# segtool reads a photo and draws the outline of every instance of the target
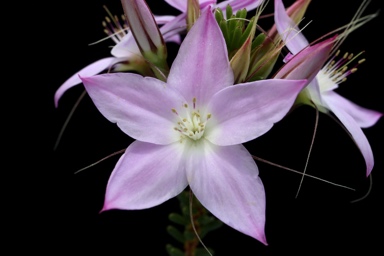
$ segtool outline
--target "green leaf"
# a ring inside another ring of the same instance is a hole
[[[207,233],[216,229],[220,228],[223,224],[221,221],[217,220],[216,220],[212,222],[207,224],[208,225],[201,226],[201,232],[200,237],[203,238]]]
[[[204,215],[200,216],[197,220],[197,221],[200,225],[204,226],[214,221],[215,219],[216,221],[216,218],[212,216]]]
[[[183,215],[187,217],[189,220],[190,216],[189,211],[189,206],[183,206],[181,209]]]
[[[218,23],[219,25],[220,23],[224,18],[223,13],[221,9],[217,8],[215,11],[215,18]]]
[[[228,4],[226,7],[226,15],[227,19],[231,18],[233,14],[232,7]]]
[[[185,230],[184,232],[184,236],[186,240],[194,240],[196,237],[196,235],[193,230]]]
[[[166,227],[166,229],[169,234],[175,239],[180,242],[183,243],[185,242],[185,238],[183,234],[177,229],[174,227],[170,225]]]
[[[240,40],[242,44],[243,44],[248,37],[252,29],[253,25],[254,17],[252,17],[252,18],[248,24],[246,28],[242,34]]]
[[[241,30],[238,26],[237,28],[235,28],[234,32],[233,45],[235,49],[239,49],[243,44],[244,42],[241,41],[242,29]]]
[[[219,24],[219,25],[221,29],[225,40],[227,44],[227,49],[229,46],[228,47],[229,38],[230,38],[227,24],[226,20],[223,19]]]
[[[169,220],[170,220],[177,224],[183,225],[184,226],[188,224],[188,219],[181,215],[177,213],[172,213],[168,215]]]
[[[169,255],[172,256],[185,256],[184,252],[183,252],[179,249],[169,244],[167,244],[166,247],[166,249]]]
[[[195,256],[207,256],[214,255],[214,251],[210,248],[207,249],[209,250],[211,254],[209,254],[205,248],[197,248],[195,252]]]
[[[263,43],[266,37],[267,36],[263,33],[261,33],[253,40],[252,45],[252,47],[250,48],[254,49],[259,46]]]
[[[247,14],[247,10],[244,8],[242,9],[237,11],[236,16],[237,17],[241,19],[246,19]]]

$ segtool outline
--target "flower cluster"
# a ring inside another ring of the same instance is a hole
[[[362,154],[366,164],[366,176],[370,174],[374,165],[372,149],[361,128],[373,126],[384,114],[358,106],[334,91],[362,62],[349,53],[340,56],[338,48],[347,35],[374,17],[375,13],[362,17],[360,12],[339,34],[330,34],[312,43],[308,42],[299,26],[310,0],[298,0],[288,8],[284,7],[282,0],[274,0],[274,25],[268,29],[259,29],[258,22],[267,2],[260,0],[230,0],[218,2],[214,0],[164,0],[182,13],[177,16],[154,16],[144,0],[122,0],[126,24],[120,24],[117,19],[106,25],[106,32],[116,43],[111,52],[112,56],[96,61],[69,78],[56,92],[54,100],[57,107],[61,97],[69,88],[82,83],[97,108],[105,118],[114,123],[126,134],[135,140],[125,151],[117,163],[111,175],[107,186],[103,210],[116,209],[134,210],[154,207],[176,196],[189,187],[200,203],[210,212],[227,225],[266,244],[265,227],[266,196],[258,168],[252,156],[242,144],[265,134],[290,111],[301,105],[308,105],[327,115],[334,116],[346,129]],[[180,45],[176,58],[172,61],[167,58],[167,42],[173,42]],[[279,59],[285,47],[289,50],[283,61]],[[250,17],[252,9],[256,13]]]

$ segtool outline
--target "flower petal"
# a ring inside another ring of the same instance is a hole
[[[118,125],[123,132],[136,139],[142,141],[157,144],[169,144],[179,140],[180,133],[174,130],[178,117],[171,109],[176,108],[183,109],[182,106],[185,102],[181,95],[161,81],[150,77],[143,77],[139,75],[130,73],[115,73],[111,74],[105,74],[91,77],[81,78],[88,93],[99,110],[108,120]]]
[[[122,39],[121,41],[112,48],[111,53],[114,56],[119,58],[123,57],[126,58],[137,56],[142,56],[140,51],[134,38],[131,32],[129,31]]]
[[[233,228],[258,240],[267,245],[264,231],[265,221],[265,194],[262,182],[258,175],[258,169],[254,161],[249,153],[243,145],[238,145],[222,147],[211,144],[208,140],[202,140],[192,145],[188,151],[189,155],[186,169],[188,182],[195,195],[202,205],[220,220]]]
[[[288,15],[282,2],[282,0],[275,0],[275,21],[276,27],[280,35],[286,44],[286,45],[292,54],[296,54],[310,44],[308,42],[300,31],[296,24],[292,20]]]
[[[322,103],[319,84],[317,78],[320,71],[326,60],[328,59],[329,53],[331,51],[336,39],[336,36],[325,40],[313,45],[307,47],[295,55],[286,63],[282,66],[274,76],[274,78],[295,79],[308,79],[308,85],[303,91],[306,101],[309,97],[309,99],[316,103],[321,105]]]
[[[265,0],[228,0],[217,4],[216,7],[220,8],[223,10],[225,10],[228,4],[231,6],[233,11],[235,12],[239,10],[244,8],[248,11],[250,11],[256,8],[261,5],[261,3]]]
[[[181,0],[183,1],[177,0],[165,0],[168,4],[182,12],[185,13],[187,12],[187,0]],[[205,6],[209,4],[215,4],[216,2],[216,0],[199,0],[200,7],[201,6]]]
[[[119,58],[123,57],[124,58],[137,58],[142,57],[140,50],[132,34],[129,30],[126,35],[121,39],[121,41],[114,46],[111,51],[112,55]],[[180,35],[178,34],[179,30],[175,32],[171,30],[177,25],[171,26],[178,20],[173,16],[155,16],[155,19],[158,24],[165,24],[165,25],[160,28],[160,32],[163,34],[165,42],[171,42],[180,43]],[[170,30],[169,32],[163,29],[162,28],[164,27]],[[165,35],[164,32],[168,32]]]
[[[135,38],[137,44],[142,53],[144,52],[157,51],[153,48],[158,48],[164,45],[163,39],[158,26],[150,9],[146,2],[142,0],[122,0],[121,2],[123,7],[126,19],[132,33]]]
[[[168,78],[167,83],[181,92],[188,101],[192,101],[192,98],[196,98],[199,103],[205,104],[212,96],[215,93],[221,89],[233,84],[233,73],[229,63],[226,45],[220,29],[211,11],[211,8],[207,8],[189,31],[186,37],[180,47],[179,52],[172,65]]]
[[[162,29],[160,27],[160,31],[162,34],[165,42],[173,42],[179,44],[181,43],[181,38],[179,33],[177,32],[176,34],[173,30],[173,33],[164,33]],[[154,16],[155,19],[158,24],[164,25],[172,22],[173,23],[176,19],[176,17],[171,15],[166,15],[168,16]]]
[[[86,76],[90,76],[95,75],[108,68],[115,58],[111,57],[107,57],[109,58],[104,58],[90,64],[79,71],[75,74],[73,75],[62,84],[55,93],[54,98],[54,103],[56,108],[60,99],[65,92],[69,89],[76,85],[81,83],[81,78],[80,80],[79,75]]]
[[[183,153],[183,146],[179,143],[163,146],[135,141],[129,146],[124,154],[119,160],[110,176],[106,192],[104,205],[102,211],[113,209],[121,209],[128,210],[149,208],[158,205],[182,192],[187,187],[187,182],[182,155]]]
[[[356,121],[359,126],[363,128],[367,128],[373,126],[384,114],[377,111],[364,108],[354,103],[347,99],[332,91],[327,91],[329,92],[324,93],[323,97],[327,103],[331,101],[333,106],[343,110],[348,114]]]
[[[345,127],[349,131],[350,135],[353,139],[357,146],[360,150],[365,160],[366,164],[366,175],[368,176],[372,170],[374,165],[373,153],[370,145],[365,135],[359,125],[350,114],[345,111],[344,109],[339,107],[340,102],[334,101],[338,98],[332,97],[327,97],[328,92],[323,94],[323,99],[329,107],[330,110],[332,111]]]
[[[186,13],[182,13],[162,26],[161,25],[160,32],[162,33],[163,37],[166,42],[174,42],[180,44],[181,40],[180,36],[180,32],[186,30]]]
[[[297,0],[293,3],[287,8],[285,10],[286,15],[289,16],[294,24],[298,24],[302,19],[304,15],[311,0]],[[268,36],[271,38],[275,39],[276,37],[277,32],[276,28],[276,24],[274,24],[268,32]],[[282,7],[283,9],[284,7],[281,1],[277,3],[280,12]],[[276,8],[276,4],[275,2],[275,6]]]
[[[299,93],[306,83],[306,80],[269,79],[235,85],[224,89],[214,95],[207,110],[211,115],[211,119],[207,122],[206,131],[206,138],[216,145],[231,145],[243,143],[256,138],[267,132],[274,124],[282,119],[290,109]]]
[[[175,20],[175,16],[171,15],[154,15],[155,20],[157,24],[162,25],[167,23],[173,20],[174,18]]]
[[[274,76],[274,78],[297,79],[308,79],[308,82],[312,81],[319,72],[328,58],[329,54],[333,47],[336,40],[337,36],[335,36],[305,48],[301,51],[293,56],[289,61],[282,66]]]

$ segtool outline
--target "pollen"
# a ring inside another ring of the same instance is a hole
[[[204,136],[206,124],[209,119],[211,118],[212,114],[203,115],[200,113],[200,109],[196,109],[197,98],[193,98],[192,101],[193,105],[193,109],[190,109],[187,103],[181,104],[185,110],[180,111],[180,116],[175,108],[171,109],[173,113],[177,114],[177,122],[174,130],[179,132],[181,136],[181,141],[186,138],[194,140],[198,140]]]

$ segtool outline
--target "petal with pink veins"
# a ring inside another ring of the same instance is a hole
[[[214,95],[207,110],[212,116],[208,122],[206,128],[207,134],[206,138],[215,144],[224,146],[238,144],[257,138],[267,132],[273,125],[284,117],[293,104],[298,94],[306,84],[306,80],[269,79],[235,85],[226,88]]]
[[[54,101],[56,108],[58,105],[58,103],[63,94],[69,89],[76,85],[81,83],[81,78],[80,80],[79,75],[84,76],[90,76],[95,75],[108,68],[111,64],[115,58],[113,57],[107,57],[109,58],[104,58],[97,61],[85,67],[73,75],[62,84],[55,93],[54,97]]]
[[[229,63],[226,44],[221,31],[217,23],[210,10],[206,10],[201,16],[191,29],[180,47],[179,52],[172,65],[168,78],[167,83],[181,92],[189,102],[195,97],[200,104],[206,104],[213,94],[226,87],[232,85],[234,81],[233,72]]]
[[[164,146],[135,141],[129,146],[116,165],[109,179],[106,192],[104,204],[102,211],[113,209],[131,210],[148,208],[156,206],[181,193],[187,186],[187,181],[185,171],[185,164],[183,158],[183,148],[180,143],[176,143]]]
[[[337,107],[350,115],[357,123],[361,128],[367,128],[373,126],[384,114],[374,110],[373,110],[362,107],[341,96],[333,91],[327,91],[323,96],[326,100],[326,102],[332,102],[333,108]]]
[[[286,45],[292,54],[296,54],[309,45],[307,40],[301,32],[297,26],[288,15],[282,2],[282,0],[275,0],[275,24],[278,31],[280,35],[286,44]]]
[[[214,145],[205,139],[201,143],[190,146],[188,150],[189,157],[186,162],[187,179],[190,187],[201,204],[220,220],[233,228],[260,241],[265,244],[267,244],[264,231],[265,221],[265,204],[266,206],[264,187],[261,180],[258,176],[259,172],[256,164],[252,157],[243,145],[238,145],[222,147]]]
[[[338,98],[334,97],[334,95],[328,96],[329,91],[323,94],[323,99],[325,103],[329,106],[329,108],[336,116],[348,131],[362,154],[364,158],[366,165],[366,175],[368,176],[372,170],[374,165],[374,161],[373,154],[371,147],[365,135],[359,125],[352,116],[343,109],[339,107]]]
[[[121,130],[131,137],[141,141],[157,144],[168,144],[178,141],[180,137],[179,133],[173,129],[177,123],[177,116],[173,111],[174,108],[182,109],[183,104],[186,102],[179,93],[160,80],[150,77],[143,77],[139,75],[130,73],[116,73],[112,74],[104,74],[91,77],[81,78],[89,95],[100,112],[110,121],[117,124]]]

